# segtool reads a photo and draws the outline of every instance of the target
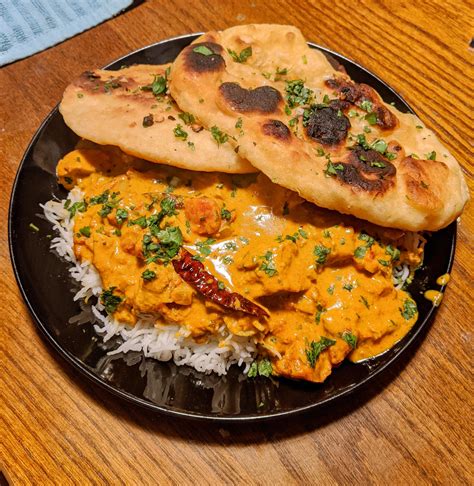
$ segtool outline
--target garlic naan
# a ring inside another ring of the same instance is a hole
[[[446,226],[459,215],[469,197],[467,187],[458,163],[432,132],[424,126],[416,116],[402,113],[384,102],[373,88],[353,82],[345,72],[334,68],[320,51],[309,48],[300,31],[294,27],[274,25],[246,25],[204,34],[179,54],[171,69],[170,91],[180,108],[197,116],[208,127],[227,135],[241,155],[277,183],[294,191],[307,200],[327,208],[353,215],[379,225],[414,231],[439,229]]]
[[[137,65],[117,71],[95,70],[84,73],[65,90],[60,107],[60,111],[67,125],[79,136],[102,145],[115,145],[128,154],[150,161],[186,169],[204,171],[217,171],[231,173],[249,173],[257,171],[248,162],[237,155],[231,145],[227,143],[221,144],[195,120],[182,112],[167,93],[166,78],[167,65],[160,66],[148,65]]]

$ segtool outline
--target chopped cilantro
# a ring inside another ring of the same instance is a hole
[[[154,271],[147,269],[141,274],[141,276],[142,278],[147,281],[150,281],[156,278],[156,274]]]
[[[365,117],[365,120],[371,125],[375,125],[377,122],[377,116],[375,112],[370,112],[372,113],[368,113]]]
[[[216,240],[209,238],[204,241],[200,242],[196,242],[196,246],[199,252],[202,256],[209,256],[212,252],[212,248],[209,246],[216,242]]]
[[[433,151],[427,154],[426,155],[427,160],[436,160],[436,153],[437,152]]]
[[[327,257],[331,252],[331,248],[329,248],[323,245],[316,245],[314,248],[313,253],[316,257],[316,262],[319,264],[324,264],[326,261]]]
[[[416,304],[413,300],[409,299],[405,299],[404,303],[403,308],[400,308],[401,315],[405,318],[403,319],[409,320],[415,316],[417,312],[417,308]]]
[[[337,341],[321,336],[320,340],[316,342],[317,341],[312,341],[309,345],[305,351],[308,362],[312,369],[316,364],[318,358],[321,353],[322,352],[329,347],[334,345]]]
[[[390,245],[389,245],[385,248],[386,254],[389,254],[393,262],[399,259],[400,255],[400,250]]]
[[[355,249],[354,254],[355,257],[361,259],[365,257],[368,247],[364,246],[360,246]]]
[[[104,305],[105,309],[108,314],[112,314],[116,310],[118,306],[123,300],[122,298],[118,296],[113,293],[116,287],[111,287],[108,289],[103,291],[100,296],[100,302]]]
[[[390,264],[390,262],[382,259],[378,259],[378,262],[383,266],[389,266]]]
[[[367,300],[364,296],[360,296],[360,302],[364,304],[364,305],[368,310],[370,307],[370,306]]]
[[[347,283],[343,285],[343,289],[349,291],[350,293],[353,289],[354,287],[354,285],[350,283]]]
[[[289,107],[294,108],[298,106],[310,104],[313,96],[313,91],[305,86],[303,80],[297,79],[298,80],[287,81],[285,90],[287,94],[286,98]]]
[[[225,220],[230,221],[232,217],[231,211],[230,211],[224,207],[221,210],[221,219]]]
[[[188,112],[183,112],[178,115],[181,119],[186,125],[190,125],[196,122],[194,115]]]
[[[211,129],[211,134],[214,139],[218,145],[224,144],[228,139],[228,135],[220,130],[217,126],[214,125]]]
[[[121,225],[128,217],[128,213],[125,209],[119,208],[116,211],[116,218],[117,224]]]
[[[87,238],[89,238],[91,234],[91,231],[89,226],[86,226],[79,229],[79,233],[83,236]]]
[[[250,367],[248,373],[248,378],[254,378],[259,375],[259,376],[263,376],[268,377],[272,374],[273,370],[271,362],[267,359],[261,359],[261,360],[253,362]]]
[[[142,86],[140,89],[144,91],[152,91],[154,96],[157,97],[157,98],[165,93],[167,89],[167,81],[166,77],[158,75],[155,75],[152,83],[148,85]]]
[[[230,55],[234,61],[240,63],[244,63],[246,62],[248,58],[252,56],[252,48],[253,47],[249,46],[245,48],[238,54],[234,51],[230,49],[227,50]]]
[[[363,110],[370,113],[371,112],[373,111],[373,104],[372,102],[368,100],[364,100],[362,103],[361,101],[360,108]]]
[[[193,48],[193,52],[201,54],[207,56],[214,55],[214,52],[210,49],[207,47],[203,45],[201,45]]]
[[[223,290],[225,289],[225,285],[222,281],[218,281],[218,288],[219,290]]]
[[[241,117],[240,116],[235,124],[235,128],[240,129],[242,128],[243,121]]]
[[[355,349],[357,346],[357,336],[352,333],[353,332],[348,331],[344,331],[341,336],[344,341],[353,349]]]
[[[71,205],[69,205],[67,209],[68,209],[70,216],[70,218],[73,218],[76,214],[78,212],[85,212],[87,208],[87,203],[84,201],[78,201],[80,202],[76,202]]]
[[[260,267],[260,270],[262,270],[270,277],[272,277],[278,274],[275,264],[273,261],[273,255],[271,251],[267,251],[263,257],[259,257],[264,259]]]
[[[345,166],[341,163],[334,164],[331,160],[328,160],[326,167],[324,171],[327,177],[336,176],[338,173],[338,171],[343,171]]]
[[[320,323],[321,319],[322,313],[326,311],[328,309],[323,308],[319,303],[317,306],[317,311],[315,315],[315,323],[318,324]]]
[[[183,129],[181,124],[177,124],[177,125],[173,130],[173,132],[176,138],[179,138],[183,140],[184,141],[186,141],[188,136],[188,133],[184,130]]]

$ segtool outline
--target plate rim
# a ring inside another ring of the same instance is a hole
[[[82,361],[60,345],[36,312],[21,281],[13,245],[13,220],[12,216],[16,191],[22,170],[28,156],[51,118],[59,113],[59,101],[43,120],[33,135],[24,152],[16,172],[11,191],[8,208],[8,243],[10,260],[15,278],[23,300],[37,328],[61,358],[87,378],[112,394],[141,407],[151,411],[169,416],[204,422],[224,423],[261,422],[299,415],[326,405],[333,400],[338,401],[363,387],[404,355],[431,321],[437,310],[435,304],[430,308],[422,322],[414,329],[413,333],[400,350],[389,360],[375,369],[372,373],[361,380],[353,384],[335,396],[327,397],[320,401],[289,410],[265,413],[261,415],[213,415],[190,411],[184,411],[164,405],[159,405],[132,394],[104,381],[98,376]],[[309,46],[332,56],[336,56],[355,66],[374,78],[407,106],[411,113],[417,115],[408,102],[387,83],[378,76],[360,64],[337,52],[307,40]],[[155,47],[164,43],[186,39],[192,41],[204,33],[200,32],[179,35],[158,41],[132,51],[106,64],[102,69],[108,70],[111,66],[124,60],[135,54]],[[451,272],[454,260],[457,238],[458,223],[456,219],[450,246],[447,264],[447,271]],[[444,284],[439,291],[443,292],[446,286]]]

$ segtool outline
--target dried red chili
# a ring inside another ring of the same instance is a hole
[[[193,254],[182,248],[177,258],[172,261],[173,267],[183,280],[191,285],[203,295],[213,301],[227,308],[243,312],[258,317],[270,317],[266,310],[237,293],[219,288],[219,282],[212,274],[207,271],[202,263],[193,259]]]

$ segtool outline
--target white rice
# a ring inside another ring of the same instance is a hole
[[[69,271],[73,279],[81,286],[72,299],[79,301],[82,309],[81,313],[69,319],[69,323],[79,325],[92,323],[96,332],[106,342],[115,336],[120,336],[123,342],[115,349],[109,352],[110,355],[132,351],[142,352],[144,356],[161,361],[173,360],[177,366],[187,365],[207,374],[213,372],[223,376],[233,364],[243,366],[246,373],[257,354],[257,346],[253,338],[233,335],[224,325],[218,331],[218,335],[205,343],[196,343],[189,335],[190,333],[186,327],[164,322],[157,324],[155,316],[142,315],[134,327],[119,322],[107,315],[99,297],[103,290],[100,276],[92,264],[87,261],[80,263],[76,260],[73,248],[74,222],[68,210],[64,208],[65,200],[59,201],[50,200],[41,206],[47,220],[51,222],[57,235],[51,242],[51,248],[62,258],[71,264]],[[397,289],[402,288],[410,275],[410,268],[405,264],[394,269],[393,280]],[[74,188],[68,195],[71,205],[82,200],[84,196],[78,188]]]
[[[243,366],[245,373],[257,355],[257,347],[254,339],[250,337],[242,337],[231,334],[225,326],[221,327],[217,336],[205,343],[196,343],[190,336],[186,326],[156,322],[156,316],[142,315],[134,327],[119,322],[107,315],[99,297],[103,289],[100,277],[93,265],[88,262],[79,263],[75,257],[73,249],[74,222],[64,205],[65,201],[57,201],[51,200],[41,206],[47,220],[51,222],[58,235],[51,242],[51,248],[61,257],[72,264],[69,270],[72,278],[80,284],[80,289],[74,296],[74,301],[80,301],[83,311],[69,320],[70,324],[81,324],[92,323],[96,331],[105,343],[115,336],[120,336],[123,341],[118,347],[108,353],[112,355],[132,351],[142,352],[144,356],[163,361],[173,360],[177,366],[188,365],[201,372],[208,373],[214,372],[220,375],[226,374],[231,365]],[[80,190],[75,188],[67,195],[72,204],[82,200],[83,196]]]

